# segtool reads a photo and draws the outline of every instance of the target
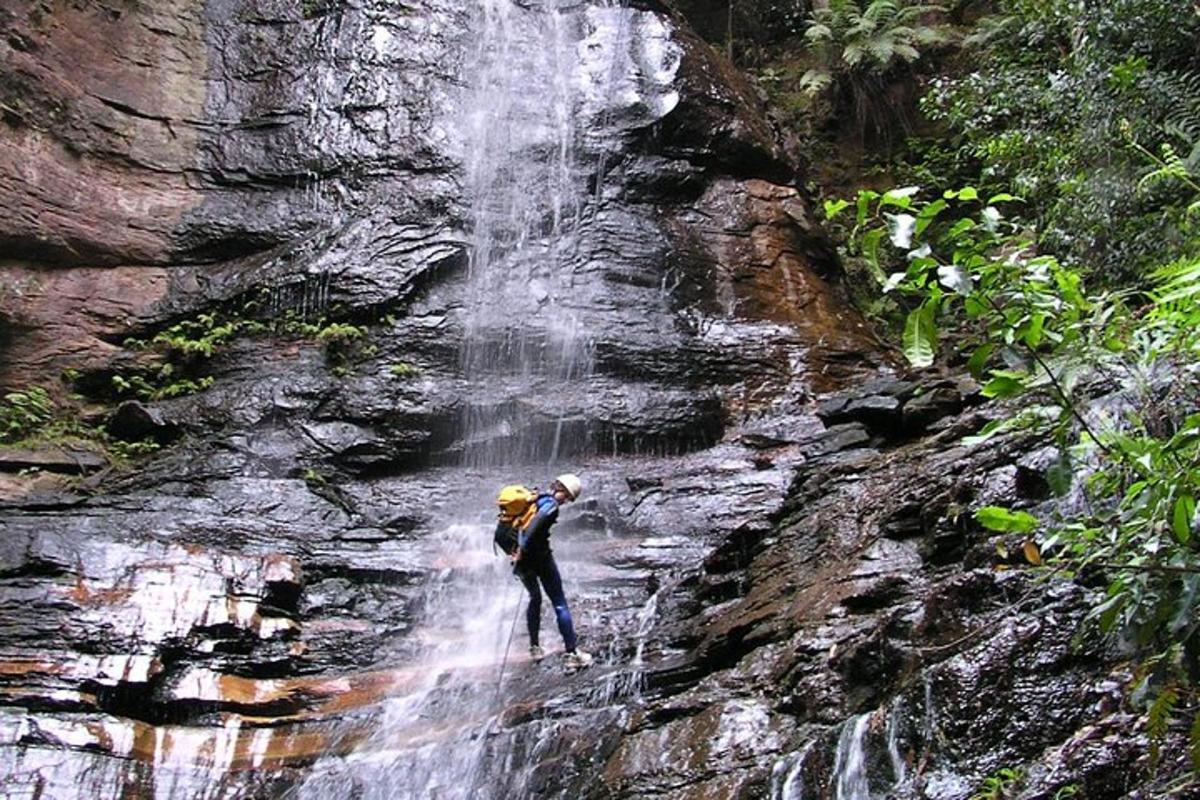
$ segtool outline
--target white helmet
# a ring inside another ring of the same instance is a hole
[[[580,478],[574,474],[566,473],[558,476],[555,480],[570,496],[572,500],[577,500],[581,493],[582,489],[582,484]]]

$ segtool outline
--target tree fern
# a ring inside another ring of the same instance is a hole
[[[1165,132],[1194,147],[1200,140],[1200,72],[1177,72],[1162,72],[1157,76],[1172,101],[1172,106],[1167,112],[1163,125]]]

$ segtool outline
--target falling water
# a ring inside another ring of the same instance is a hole
[[[770,785],[770,800],[804,800],[805,794],[805,786],[803,774],[803,770],[809,756],[815,746],[815,742],[811,742],[802,749],[781,758],[777,761],[772,770]]]
[[[894,785],[898,786],[905,781],[907,773],[907,766],[900,750],[900,731],[903,724],[906,708],[903,698],[899,697],[894,703],[888,717],[886,743],[893,774]]]
[[[579,74],[582,42],[590,25],[615,24],[618,30],[610,41],[614,69],[628,43],[625,16],[594,20],[575,3],[562,10],[551,2],[531,11],[508,0],[483,0],[481,30],[471,71],[479,89],[467,119],[466,178],[473,220],[463,370],[475,393],[464,414],[465,462],[479,467],[536,461],[552,462],[585,449],[589,435],[581,419],[569,420],[565,410],[535,406],[539,396],[561,400],[582,397],[579,387],[592,371],[591,338],[578,312],[589,288],[578,274],[580,245],[587,233],[588,183],[599,183],[597,149],[606,132],[580,128]]]
[[[843,726],[838,743],[834,769],[835,800],[870,800],[870,789],[866,771],[866,758],[864,741],[872,714],[868,713],[852,718]]]
[[[519,788],[536,758],[514,768],[512,734],[500,725],[507,687],[530,671],[523,617],[524,591],[492,551],[487,512],[499,484],[525,478],[529,464],[547,465],[585,450],[586,440],[561,412],[533,408],[539,396],[562,397],[591,373],[589,337],[578,314],[586,288],[576,276],[576,260],[596,157],[581,152],[576,75],[592,8],[573,3],[532,6],[512,0],[479,0],[476,41],[464,70],[475,89],[465,102],[463,156],[472,223],[461,364],[470,387],[462,422],[463,462],[475,470],[480,496],[455,498],[469,516],[432,534],[426,541],[431,571],[416,611],[417,627],[410,640],[417,653],[405,666],[372,736],[348,757],[330,758],[316,766],[299,795],[306,798],[489,798],[503,785]],[[652,623],[656,597],[639,616],[639,630]],[[523,747],[536,750],[539,742],[525,740]]]

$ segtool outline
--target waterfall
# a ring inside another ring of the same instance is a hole
[[[471,205],[472,227],[462,367],[474,395],[463,416],[464,462],[476,466],[553,461],[587,450],[590,435],[580,413],[581,385],[592,372],[591,338],[581,318],[590,287],[578,277],[580,243],[587,233],[586,216],[597,200],[588,193],[588,183],[601,184],[602,155],[609,132],[582,125],[581,48],[590,28],[610,30],[605,46],[612,72],[620,68],[629,35],[624,13],[611,20],[598,13],[604,9],[558,8],[552,2],[531,10],[507,0],[482,0],[481,28],[469,74],[476,87],[465,125],[466,186]]]
[[[775,764],[772,770],[770,784],[770,800],[804,800],[805,794],[805,786],[803,772],[807,759],[815,746],[815,742],[811,742],[802,749],[780,758]]]
[[[868,713],[849,719],[843,727],[838,742],[834,770],[835,800],[870,800],[870,789],[866,771],[866,756],[864,742],[872,714]]]
[[[525,591],[491,550],[492,500],[501,483],[528,479],[528,464],[543,470],[561,458],[586,452],[589,437],[575,400],[574,418],[545,402],[584,395],[578,389],[591,373],[590,340],[579,313],[591,300],[575,272],[598,163],[594,140],[604,132],[581,133],[579,79],[582,40],[599,26],[610,25],[604,46],[615,52],[628,45],[628,23],[619,23],[624,9],[550,3],[535,7],[512,0],[477,0],[476,37],[463,69],[468,90],[461,121],[463,178],[470,207],[470,251],[462,313],[464,337],[460,363],[465,381],[461,458],[479,488],[454,499],[460,506],[447,514],[452,522],[423,541],[430,574],[420,592],[415,628],[405,641],[412,653],[397,671],[394,693],[374,723],[374,733],[348,756],[327,758],[315,767],[298,795],[313,800],[340,798],[486,798],[520,791],[538,762],[536,753],[546,728],[531,726],[518,745],[503,722],[506,688],[529,672],[524,619]],[[639,643],[655,614],[655,596],[639,616]],[[597,10],[620,12],[615,19],[593,15]],[[544,636],[556,638],[552,623]]]

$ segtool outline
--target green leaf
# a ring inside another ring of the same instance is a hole
[[[975,349],[966,365],[967,370],[976,378],[981,377],[985,367],[995,349],[994,345],[990,343],[985,343]]]
[[[927,367],[933,363],[936,347],[935,311],[933,305],[927,302],[910,313],[906,319],[902,342],[904,355],[914,367]]]
[[[1027,512],[1019,511],[1013,511],[997,506],[986,506],[977,510],[974,514],[975,519],[984,527],[993,531],[1004,532],[1027,533],[1031,532],[1037,528],[1039,524],[1037,518]]]
[[[841,199],[835,200],[826,200],[823,205],[825,215],[827,220],[832,220],[851,204],[848,200]]]
[[[856,224],[861,227],[866,221],[869,215],[871,202],[879,197],[879,193],[869,190],[863,190],[858,193],[856,204]]]
[[[920,189],[920,187],[914,186],[909,186],[891,190],[884,193],[879,203],[879,209],[890,206],[894,206],[903,209],[909,209],[912,203],[912,198]]]
[[[1074,479],[1074,471],[1069,457],[1064,453],[1046,469],[1046,475],[1047,483],[1052,493],[1059,497],[1063,497],[1069,492]]]
[[[1173,512],[1173,529],[1177,540],[1183,545],[1187,545],[1191,537],[1192,522],[1195,516],[1196,506],[1196,501],[1191,495],[1183,494],[1176,499]]]
[[[917,221],[915,231],[916,236],[920,237],[929,226],[943,210],[948,206],[944,199],[938,199],[923,207],[917,214]]]
[[[1038,313],[1034,313],[1030,318],[1027,324],[1022,331],[1022,338],[1029,347],[1035,349],[1040,345],[1042,341],[1045,319],[1045,315]]]
[[[965,201],[972,200],[977,200],[979,197],[978,191],[973,187],[968,187],[958,190],[946,190],[942,196],[946,199],[957,199]]]
[[[881,270],[880,263],[880,255],[879,248],[885,232],[882,228],[876,228],[869,231],[863,236],[862,243],[862,248],[863,254],[874,271],[878,272]]]
[[[1025,389],[1026,373],[996,370],[992,372],[992,377],[983,387],[981,392],[985,397],[992,398],[1009,397],[1020,393]]]

